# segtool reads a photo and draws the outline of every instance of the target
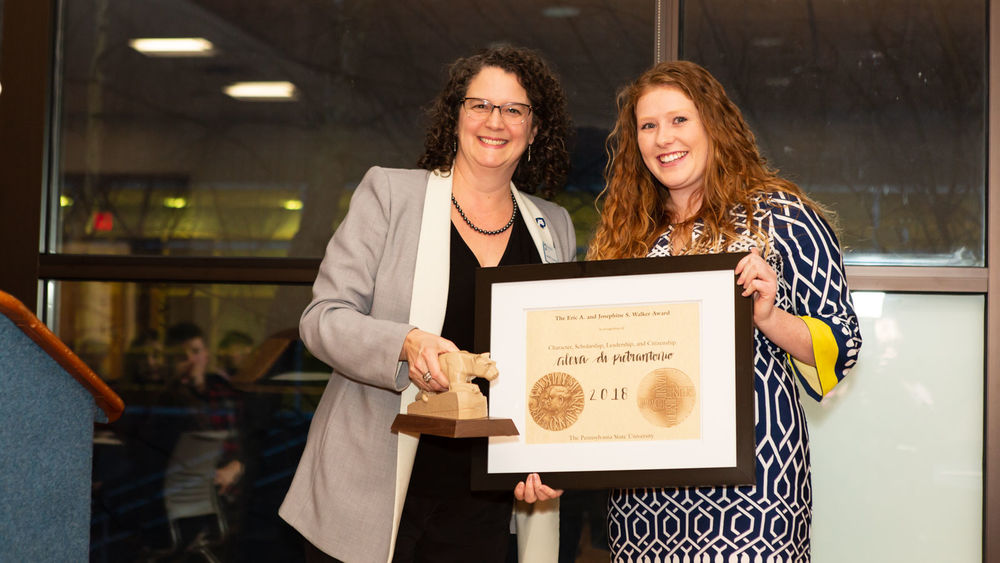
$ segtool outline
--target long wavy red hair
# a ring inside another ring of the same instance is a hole
[[[764,244],[765,238],[750,221],[756,199],[771,192],[780,191],[796,195],[821,212],[826,211],[807,198],[798,186],[777,176],[777,172],[769,167],[759,151],[754,136],[736,105],[729,99],[720,83],[703,67],[688,61],[663,62],[644,72],[636,81],[622,89],[617,95],[618,115],[615,126],[607,140],[608,164],[605,170],[606,187],[597,198],[602,210],[599,225],[588,250],[588,259],[632,258],[645,256],[660,235],[681,219],[672,216],[669,207],[669,192],[646,167],[639,149],[635,109],[639,99],[652,88],[676,87],[692,101],[707,132],[711,148],[704,175],[701,208],[686,224],[701,219],[704,226],[703,234],[685,249],[684,253],[701,253],[721,250],[725,241],[736,237],[739,228],[731,211],[741,206],[748,211],[745,227]]]

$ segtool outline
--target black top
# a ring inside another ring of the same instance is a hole
[[[486,438],[448,438],[421,434],[416,455],[408,494],[456,496],[469,493],[471,474],[471,452]],[[480,266],[476,257],[453,225],[451,225],[449,291],[446,312],[441,336],[450,340],[460,349],[478,353],[483,351],[474,349],[474,336],[475,272]],[[507,246],[499,262],[500,266],[524,264],[540,264],[541,259],[530,233],[523,220],[517,220],[513,226]],[[488,396],[489,381],[477,378],[474,382],[478,384],[483,393]]]

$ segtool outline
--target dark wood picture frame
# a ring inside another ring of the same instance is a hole
[[[541,471],[542,482],[555,488],[572,489],[589,489],[647,487],[674,487],[754,484],[755,480],[754,384],[752,302],[750,298],[741,296],[742,288],[736,284],[734,275],[731,295],[720,296],[719,299],[731,299],[735,321],[731,335],[735,358],[734,390],[735,402],[735,466],[621,470]],[[652,274],[672,274],[732,270],[745,253],[721,254],[577,262],[483,268],[476,272],[476,322],[475,345],[477,350],[490,350],[493,325],[493,284]],[[474,450],[472,464],[472,488],[476,490],[512,490],[516,483],[524,479],[525,472],[493,473],[488,472],[489,445],[485,443]]]

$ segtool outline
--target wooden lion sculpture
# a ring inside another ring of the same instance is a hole
[[[489,353],[476,354],[461,351],[442,354],[438,356],[442,371],[448,377],[450,386],[448,391],[439,393],[422,391],[417,394],[417,399],[407,407],[407,414],[459,419],[485,418],[488,414],[487,401],[476,384],[471,382],[474,377],[481,377],[492,382],[499,375],[494,361],[490,359]]]

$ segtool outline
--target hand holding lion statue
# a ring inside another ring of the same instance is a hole
[[[471,381],[477,376],[493,382],[499,374],[494,361],[490,359],[489,353],[475,354],[464,351],[443,353],[438,357],[442,371],[449,378],[449,390],[441,393],[422,391],[417,395],[417,400],[410,404],[407,409],[408,414],[458,419],[484,418],[488,415],[487,402],[476,384]]]

